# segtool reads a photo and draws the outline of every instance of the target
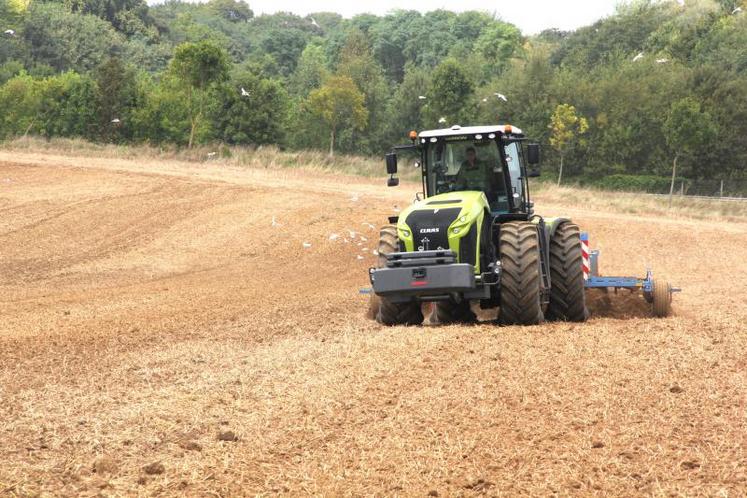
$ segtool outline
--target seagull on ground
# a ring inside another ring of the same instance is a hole
[[[8,36],[13,36],[15,35],[15,31],[11,29],[8,29],[4,31],[4,34]]]
[[[111,120],[111,123],[116,124],[122,123],[120,122],[122,121],[118,118],[115,118]]]
[[[656,60],[656,63],[660,64],[665,63],[667,63],[669,60],[665,58],[661,58]]]
[[[507,102],[507,98],[504,94],[497,92],[495,92],[494,95],[505,102]]]
[[[271,226],[276,227],[282,226],[283,225],[278,222],[277,222],[275,217],[273,215],[272,219]]]
[[[307,249],[312,247],[311,243],[307,242],[303,242],[303,247]]]
[[[636,62],[644,57],[644,53],[643,52],[640,52],[633,58],[633,62]]]
[[[420,95],[418,97],[419,100],[426,100],[427,98],[426,96]]]

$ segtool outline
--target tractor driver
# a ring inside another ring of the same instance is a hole
[[[487,166],[483,161],[477,158],[475,147],[470,146],[466,150],[466,158],[462,163],[456,178],[456,186],[457,190],[478,190],[485,191],[489,190],[490,182],[490,178]]]

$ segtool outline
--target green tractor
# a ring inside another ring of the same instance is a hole
[[[371,313],[378,322],[387,325],[415,325],[423,323],[422,303],[433,303],[431,321],[444,324],[473,322],[477,319],[471,304],[479,302],[480,309],[497,309],[497,322],[507,325],[536,325],[546,320],[584,321],[588,318],[579,227],[566,218],[544,218],[535,214],[529,193],[528,178],[539,176],[540,149],[538,144],[529,143],[521,130],[508,125],[449,128],[410,133],[412,144],[397,146],[385,157],[390,186],[397,186],[398,153],[409,152],[419,156],[416,165],[421,167],[423,191],[412,204],[380,230],[377,267],[368,270],[372,288]]]

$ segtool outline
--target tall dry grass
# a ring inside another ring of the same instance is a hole
[[[274,146],[247,147],[218,144],[196,146],[190,149],[173,145],[128,145],[98,144],[79,139],[54,138],[49,140],[36,137],[26,137],[0,143],[0,149],[27,152],[44,152],[60,155],[139,160],[174,160],[190,162],[210,162],[242,167],[264,169],[281,169],[294,168],[325,173],[337,173],[367,177],[385,177],[385,168],[383,158],[343,155],[330,156],[325,152],[312,150],[286,151]],[[537,200],[538,212],[542,212],[542,205],[577,203],[590,210],[600,210],[640,215],[741,222],[747,222],[747,202],[728,202],[715,199],[697,199],[685,196],[674,196],[670,205],[669,199],[638,193],[612,192],[574,186],[557,186],[551,182],[535,181],[532,185],[532,191]],[[406,181],[417,182],[420,178],[420,170],[408,166],[402,161],[399,176]]]
[[[717,198],[705,199],[674,195],[671,201],[667,196],[655,196],[643,193],[627,192],[613,192],[574,186],[560,186],[547,182],[534,182],[532,191],[536,198],[538,206],[549,204],[563,205],[576,204],[592,211],[596,210],[608,212],[615,212],[652,217],[685,218],[720,221],[747,222],[747,202],[731,201],[722,201]]]
[[[36,137],[27,137],[10,140],[0,144],[0,148],[5,150],[31,152],[46,152],[63,155],[120,159],[163,160],[176,160],[190,162],[212,162],[243,167],[270,169],[297,168],[312,171],[336,173],[368,177],[383,177],[385,173],[384,159],[379,158],[339,154],[331,157],[325,152],[313,150],[291,151],[282,150],[275,146],[248,147],[244,146],[227,146],[222,144],[200,145],[190,149],[173,145],[150,145],[146,144],[132,145],[98,144],[79,139],[56,138],[48,140]],[[414,168],[402,168],[400,176],[407,180],[415,180],[419,178],[419,171]]]

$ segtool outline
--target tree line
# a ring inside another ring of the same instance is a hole
[[[1,0],[0,11],[0,140],[21,136],[76,137],[107,143],[171,143],[183,146],[216,142],[257,146],[270,144],[293,149],[314,148],[343,153],[378,155],[405,138],[408,130],[471,124],[510,123],[520,127],[531,137],[545,145],[545,163],[557,168],[558,177],[601,183],[629,177],[638,184],[663,185],[672,174],[691,179],[744,179],[747,158],[747,11],[743,0],[634,1],[621,4],[613,15],[570,33],[551,29],[529,37],[512,25],[484,12],[415,11],[398,10],[383,16],[364,14],[348,19],[322,12],[303,17],[288,13],[255,16],[249,5],[239,0],[214,0],[196,4],[172,0],[149,8],[144,0]]]

